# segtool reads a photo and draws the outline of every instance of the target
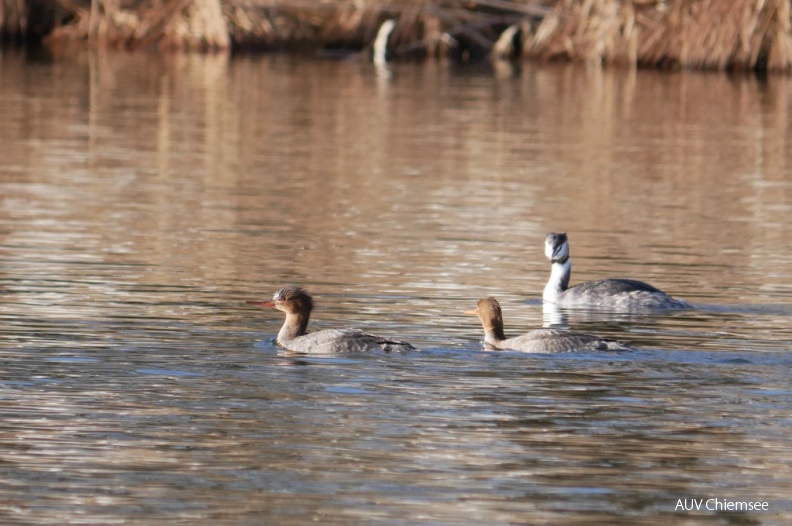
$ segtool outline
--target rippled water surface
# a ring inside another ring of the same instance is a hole
[[[792,258],[789,241],[792,212],[791,79],[547,66],[479,68],[439,64],[396,64],[380,70],[366,63],[286,58],[159,57],[112,55],[44,57],[5,52],[0,57],[0,523],[5,524],[497,524],[789,524],[792,520]],[[569,327],[618,339],[638,348],[635,352],[532,355],[483,351],[481,326],[463,312],[491,294],[503,305],[507,334],[515,335],[548,322],[539,298],[550,269],[542,248],[548,230],[570,234],[574,281],[620,276],[642,279],[696,305],[696,310],[652,317],[573,311],[560,313]],[[307,286],[318,300],[311,327],[357,326],[412,342],[424,351],[397,355],[292,355],[275,346],[282,314],[245,305],[246,300],[268,298],[285,282]],[[711,499],[768,502],[766,511],[682,511],[678,502]]]

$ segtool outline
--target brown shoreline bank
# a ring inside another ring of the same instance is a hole
[[[198,52],[319,51],[326,53],[373,53],[379,61],[449,57],[461,60],[491,57],[520,60],[566,60],[648,67],[729,70],[792,71],[792,25],[789,0],[523,0],[389,0],[0,0],[0,34],[5,41],[41,40],[51,46],[73,44],[100,47]]]

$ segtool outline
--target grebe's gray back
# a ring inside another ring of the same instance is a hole
[[[624,311],[641,311],[687,309],[691,307],[687,302],[673,298],[655,287],[640,281],[629,279],[607,279],[584,282],[570,287],[571,267],[569,243],[566,233],[548,233],[545,242],[545,255],[551,263],[551,274],[543,293],[543,300],[564,307],[596,307]]]
[[[474,314],[478,316],[484,329],[485,335],[485,343],[495,349],[520,351],[531,353],[547,353],[577,351],[613,351],[630,350],[632,349],[618,342],[601,338],[593,335],[560,329],[543,328],[532,330],[525,334],[511,338],[505,337],[501,308],[497,300],[493,296],[479,300],[475,309],[464,313],[469,314]]]
[[[313,299],[302,287],[286,286],[277,291],[271,301],[249,301],[248,303],[278,309],[286,314],[286,319],[277,336],[277,343],[288,350],[304,353],[325,353],[379,351],[411,351],[417,349],[409,343],[398,340],[386,338],[353,328],[323,330],[307,334],[307,327],[314,304]]]

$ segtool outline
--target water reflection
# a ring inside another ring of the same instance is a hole
[[[0,316],[4,362],[0,370],[0,456],[5,467],[1,522],[29,524],[166,520],[186,524],[361,522],[429,524],[534,523],[788,522],[792,513],[788,481],[789,357],[792,260],[785,246],[792,191],[788,170],[788,79],[606,70],[560,66],[524,67],[508,76],[449,64],[391,64],[386,77],[366,63],[328,62],[283,57],[243,58],[86,55],[36,63],[3,53],[0,64]],[[629,275],[695,302],[696,310],[651,317],[561,311],[563,324],[640,347],[637,352],[527,356],[480,351],[480,324],[460,313],[482,296],[498,296],[516,333],[546,324],[540,295],[549,273],[542,249],[546,231],[574,231],[577,281]],[[282,320],[244,306],[287,282],[310,287],[320,304],[311,324],[319,328],[353,326],[395,334],[426,349],[420,356],[293,356],[278,349],[273,341]],[[672,508],[678,498],[764,499],[772,503],[767,515],[680,515]]]

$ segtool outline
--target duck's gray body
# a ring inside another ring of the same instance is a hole
[[[630,279],[606,279],[585,282],[569,287],[571,272],[571,261],[569,255],[569,243],[565,233],[549,233],[546,238],[545,253],[551,264],[551,274],[543,293],[543,301],[565,307],[602,308],[621,311],[644,311],[688,309],[692,307],[685,301],[676,299],[656,288],[643,282]]]
[[[320,354],[379,351],[389,352],[400,351],[413,351],[417,349],[407,342],[386,338],[354,328],[330,329],[307,333],[307,327],[314,304],[312,297],[301,287],[287,286],[278,290],[271,301],[249,303],[279,309],[287,315],[277,337],[277,343],[288,350],[303,353]]]
[[[518,351],[530,353],[549,353],[579,351],[616,351],[631,350],[631,348],[616,341],[604,339],[594,335],[560,329],[543,328],[532,330],[525,334],[511,338],[505,337],[501,307],[495,298],[489,297],[478,301],[476,309],[467,313],[477,315],[481,321],[485,334],[485,343],[491,348]]]
[[[397,340],[384,338],[355,328],[342,328],[340,329],[328,329],[293,337],[286,336],[279,334],[277,341],[279,345],[291,351],[303,353],[320,354],[329,354],[343,352],[367,352],[376,351],[391,352],[412,351],[417,350],[411,344]]]
[[[485,335],[485,342],[498,349],[518,351],[532,353],[551,353],[577,351],[613,351],[630,350],[630,348],[616,341],[604,339],[593,335],[566,330],[558,329],[543,328],[532,330],[525,334],[516,337],[503,340],[496,340]]]

